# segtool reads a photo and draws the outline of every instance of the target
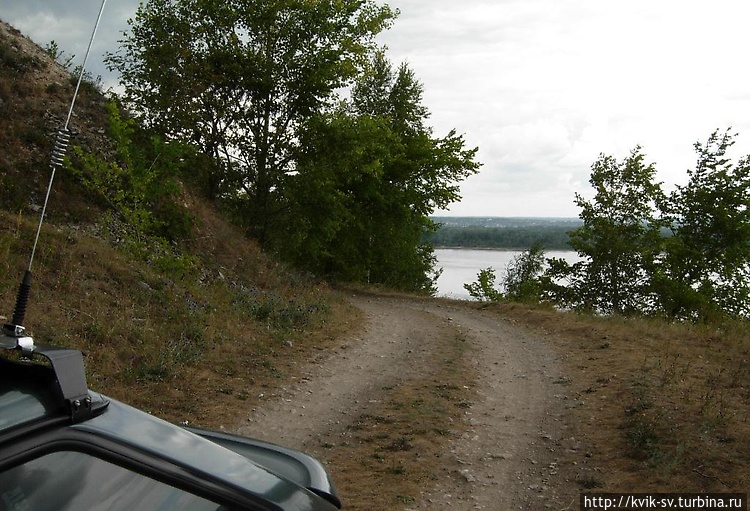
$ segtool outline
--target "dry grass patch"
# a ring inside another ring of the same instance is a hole
[[[750,335],[745,322],[730,322],[720,326],[672,324],[657,319],[629,318],[600,318],[506,305],[498,307],[498,312],[544,332],[566,361],[570,391],[574,398],[571,410],[577,426],[580,450],[571,455],[571,466],[589,468],[577,475],[580,485],[610,491],[716,491],[746,491],[750,473],[750,403]]]
[[[263,257],[257,247],[226,224],[220,227],[225,239],[213,234],[221,224],[215,219],[214,230],[192,241],[194,253],[187,255],[161,255],[172,262],[160,265],[154,260],[142,260],[89,233],[96,229],[45,226],[35,262],[30,303],[25,323],[37,342],[81,349],[86,355],[85,361],[91,388],[175,422],[187,421],[209,427],[233,424],[240,409],[251,405],[259,393],[298,373],[298,365],[328,348],[341,333],[358,325],[358,316],[349,305],[322,284],[299,275]],[[17,287],[26,265],[35,228],[34,221],[0,213],[0,310],[6,317],[12,315]],[[234,254],[244,254],[225,267],[210,257],[215,248]],[[232,231],[234,235],[231,251],[226,247]]]

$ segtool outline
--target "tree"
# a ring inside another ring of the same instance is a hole
[[[735,166],[727,156],[727,152],[735,142],[735,135],[729,129],[722,134],[716,131],[710,136],[706,144],[696,143],[697,162],[695,169],[688,170],[689,180],[686,186],[678,186],[670,196],[663,209],[673,235],[668,241],[666,258],[659,278],[663,307],[669,316],[696,319],[709,317],[715,314],[746,315],[750,312],[750,243],[750,157],[743,158]]]
[[[382,52],[377,52],[362,76],[358,78],[352,92],[350,111],[356,116],[367,116],[384,121],[400,141],[400,147],[393,153],[395,158],[385,170],[385,179],[402,192],[404,201],[416,214],[427,215],[460,199],[459,183],[479,170],[480,165],[474,161],[478,148],[466,149],[464,138],[453,129],[443,138],[434,138],[431,128],[426,125],[430,112],[423,104],[423,87],[407,64],[402,64],[395,70]]]
[[[497,289],[495,285],[497,278],[495,271],[492,267],[482,269],[478,272],[476,281],[472,283],[467,283],[463,286],[472,298],[485,302],[498,302],[504,299],[518,302],[539,303],[542,299],[543,290],[542,283],[544,279],[543,274],[545,266],[544,250],[541,244],[535,242],[530,248],[513,257],[506,267],[502,280],[503,286],[502,290]]]
[[[376,232],[382,193],[383,166],[390,157],[393,146],[398,142],[387,127],[376,119],[354,117],[340,111],[312,118],[303,134],[301,143],[306,148],[298,160],[298,174],[290,178],[287,188],[288,205],[286,219],[281,229],[275,231],[272,240],[277,253],[299,266],[316,273],[348,281],[369,282],[374,260],[374,239],[371,233]]]
[[[445,138],[434,138],[425,121],[429,115],[422,103],[422,86],[407,65],[402,65],[395,71],[382,53],[378,53],[354,86],[351,100],[338,109],[311,121],[301,138],[301,151],[295,175],[288,178],[287,231],[278,230],[277,247],[293,251],[292,256],[311,270],[347,280],[382,284],[402,290],[433,291],[435,258],[431,247],[423,242],[424,234],[435,228],[428,216],[437,208],[442,208],[459,198],[458,182],[477,171],[479,164],[474,161],[477,149],[466,149],[463,138],[452,131]]]
[[[503,293],[496,288],[495,284],[497,277],[494,268],[490,267],[479,271],[477,275],[477,281],[470,283],[465,283],[463,287],[468,292],[470,296],[476,300],[484,302],[499,302],[503,297]]]
[[[657,204],[664,202],[660,184],[654,182],[655,166],[644,164],[644,157],[638,146],[622,163],[611,156],[601,155],[593,165],[590,182],[596,193],[592,201],[585,200],[580,194],[576,194],[576,204],[583,209],[579,215],[583,222],[582,226],[570,232],[570,245],[584,259],[572,265],[560,260],[552,260],[546,276],[553,296],[569,305],[605,313],[623,313],[653,311],[655,298],[651,284],[651,276],[655,270],[661,250],[661,223],[656,214]],[[565,278],[569,283],[565,290],[553,283]]]
[[[390,25],[396,14],[387,5],[379,6],[372,0],[284,0],[151,0],[140,6],[118,53],[107,56],[108,67],[121,72],[125,103],[149,125],[157,126],[169,136],[195,144],[221,164],[204,178],[207,194],[230,202],[238,215],[261,241],[265,240],[283,206],[283,194],[289,175],[296,171],[295,162],[301,128],[307,120],[332,102],[338,89],[349,84],[375,47],[374,36]]]
[[[530,248],[515,256],[507,266],[503,280],[506,296],[509,300],[523,302],[539,303],[542,298],[542,286],[540,278],[545,268],[545,254],[541,243],[535,243]]]

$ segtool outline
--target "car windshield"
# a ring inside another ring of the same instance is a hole
[[[210,501],[95,457],[78,452],[62,451],[45,455],[0,473],[0,511],[71,511],[90,510],[113,511],[154,510],[178,510],[217,511],[227,509]]]

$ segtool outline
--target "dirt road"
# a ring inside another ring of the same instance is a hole
[[[382,404],[396,388],[431,381],[434,361],[456,338],[468,344],[457,364],[466,364],[464,389],[472,389],[471,404],[460,411],[461,433],[451,437],[438,462],[424,460],[434,466],[434,476],[419,485],[420,494],[404,501],[402,509],[500,510],[509,509],[577,509],[577,489],[573,487],[574,469],[565,462],[564,453],[576,449],[566,417],[567,399],[560,361],[545,340],[471,304],[362,294],[350,295],[352,303],[366,313],[365,329],[342,343],[333,353],[326,352],[302,369],[300,378],[265,397],[239,428],[240,432],[298,448],[327,460],[338,445],[330,439],[345,438],[359,417]],[[363,483],[362,491],[378,492],[364,487],[369,475],[358,474]],[[328,465],[336,480],[337,466]],[[341,494],[345,505],[350,495]],[[380,509],[373,499],[372,509]]]

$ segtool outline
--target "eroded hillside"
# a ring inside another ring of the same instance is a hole
[[[167,418],[210,425],[221,422],[223,414],[236,413],[237,404],[251,403],[265,385],[294,373],[295,362],[320,349],[343,328],[354,323],[356,315],[322,283],[298,274],[268,257],[187,184],[181,184],[172,199],[189,212],[190,226],[187,236],[171,241],[135,234],[125,226],[120,215],[92,197],[63,166],[57,173],[34,266],[31,299],[25,325],[39,341],[84,349],[92,387]],[[26,266],[50,174],[49,154],[56,130],[64,125],[76,79],[52,60],[47,53],[6,23],[0,23],[0,314],[11,317],[17,288]],[[106,97],[91,83],[84,83],[70,123],[71,142],[106,159],[114,146],[108,135]]]

